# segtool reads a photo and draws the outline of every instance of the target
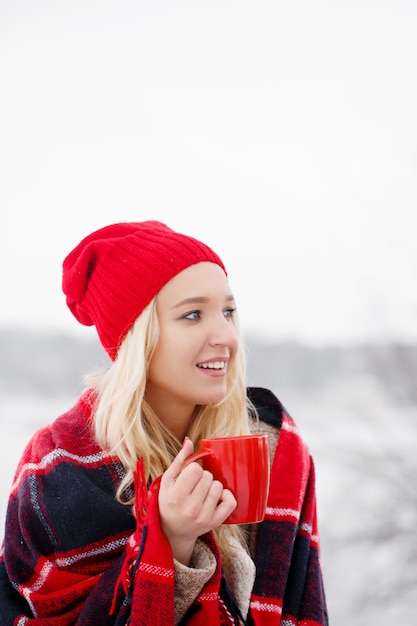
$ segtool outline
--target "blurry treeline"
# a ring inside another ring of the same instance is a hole
[[[350,380],[362,376],[371,377],[382,385],[390,396],[401,402],[417,402],[417,344],[371,344],[313,347],[294,342],[276,342],[247,336],[246,341],[248,356],[248,383],[269,387],[279,393],[279,389],[295,388],[308,389],[318,388],[340,379]],[[0,329],[0,391],[21,393],[25,392],[58,396],[72,394],[79,390],[84,375],[92,369],[104,367],[108,364],[107,356],[98,341],[39,330],[33,331],[14,328]]]

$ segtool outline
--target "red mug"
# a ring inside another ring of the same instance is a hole
[[[237,506],[231,514],[223,523],[228,524],[246,524],[259,522],[264,519],[269,489],[270,467],[268,439],[267,435],[259,434],[220,438],[204,439],[199,441],[199,450],[186,459],[187,466],[190,462],[201,460],[203,468],[212,473],[215,479],[220,481],[224,487],[230,490],[237,500]]]

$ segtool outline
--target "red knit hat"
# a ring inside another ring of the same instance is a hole
[[[166,283],[183,270],[192,265],[204,261],[216,263],[226,272],[224,265],[216,253],[203,243],[193,238],[176,232],[156,220],[136,223],[118,223],[99,229],[82,240],[63,262],[63,288],[68,306],[78,321],[87,326],[95,325],[102,344],[113,361],[116,357],[117,351],[126,334],[139,315]]]

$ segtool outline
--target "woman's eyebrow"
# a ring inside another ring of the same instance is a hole
[[[203,296],[193,296],[184,299],[172,306],[171,309],[175,309],[181,307],[185,305],[200,304],[204,304],[209,302],[210,298]],[[234,302],[234,298],[232,293],[225,298],[226,303]]]

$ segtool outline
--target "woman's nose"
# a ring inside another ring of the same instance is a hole
[[[237,331],[231,320],[224,317],[223,313],[220,318],[216,319],[213,323],[210,330],[209,343],[213,345],[224,345],[229,347],[233,347],[237,342]]]

